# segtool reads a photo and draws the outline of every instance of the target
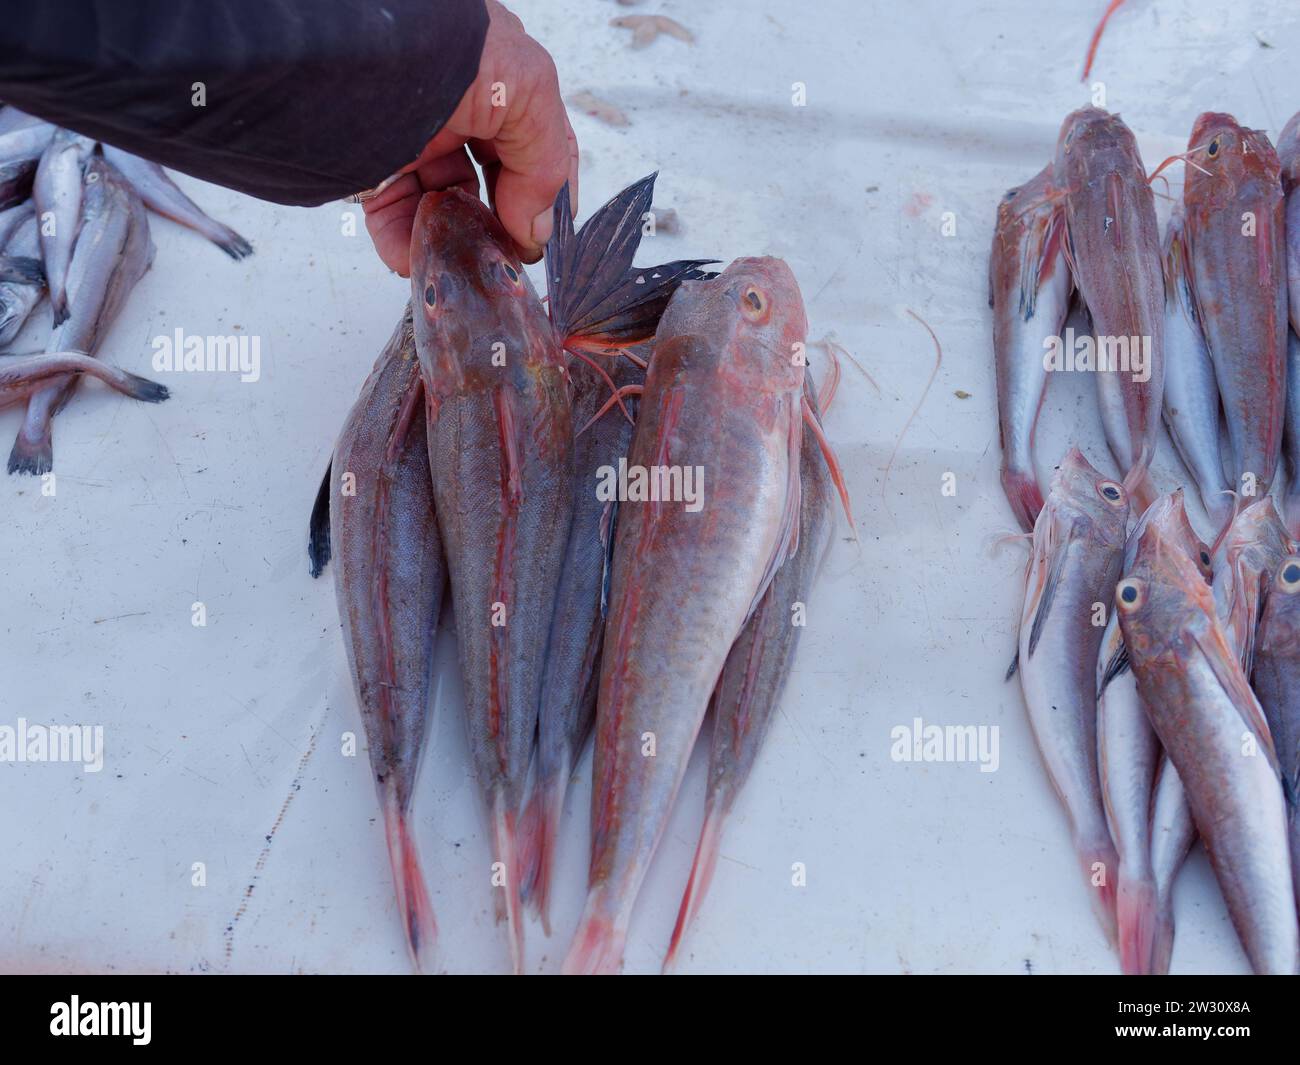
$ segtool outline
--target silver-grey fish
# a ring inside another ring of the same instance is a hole
[[[1157,923],[1153,940],[1151,974],[1162,975],[1169,973],[1174,938],[1173,889],[1177,876],[1196,838],[1196,829],[1181,779],[1167,754],[1161,753],[1151,804],[1151,866],[1157,893]]]
[[[143,204],[121,177],[103,160],[92,156],[86,167],[82,222],[68,274],[67,286],[72,314],[50,337],[48,350],[72,350],[96,354],[105,333],[130,292],[152,262],[154,250]],[[76,377],[54,381],[32,396],[9,459],[8,471],[37,474],[49,471],[53,464],[52,419],[75,390]]]
[[[1098,760],[1096,666],[1104,629],[1094,623],[1098,604],[1107,604],[1122,565],[1130,498],[1122,485],[1104,476],[1091,465],[1077,447],[1072,447],[1057,469],[1046,504],[1035,525],[1019,639],[1019,673],[1032,728],[1051,781],[1069,816],[1074,845],[1097,917],[1111,942],[1117,937],[1115,903],[1119,861],[1108,827],[1100,783]]]
[[[0,408],[22,401],[53,380],[69,375],[88,375],[100,379],[114,389],[132,398],[155,404],[168,398],[169,393],[166,387],[78,352],[54,352],[27,356],[0,358]]]
[[[1220,450],[1221,408],[1215,371],[1199,319],[1191,283],[1190,266],[1183,231],[1184,221],[1180,204],[1168,222],[1164,246],[1165,306],[1165,386],[1163,400],[1163,417],[1173,443],[1196,486],[1201,500],[1218,532],[1232,517],[1233,501],[1224,472]]]
[[[40,222],[40,242],[55,327],[59,326],[68,317],[67,274],[80,222],[84,168],[95,143],[69,130],[59,129],[40,158],[33,187],[33,197]]]

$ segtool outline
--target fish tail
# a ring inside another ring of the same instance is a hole
[[[1145,457],[1129,471],[1124,480],[1124,486],[1130,498],[1133,513],[1142,515],[1155,500],[1159,493],[1151,477],[1148,462]]]
[[[143,402],[158,403],[167,400],[170,395],[169,388],[159,383],[127,371],[119,371],[115,373],[107,373],[101,377],[107,383],[129,397]]]
[[[517,974],[523,973],[524,959],[524,933],[520,892],[520,862],[515,812],[509,808],[504,790],[496,790],[492,807],[492,828],[495,859],[504,869],[504,880],[499,889],[503,894],[498,896],[496,906],[498,923],[504,919],[507,925],[513,971]]]
[[[1002,482],[1007,499],[1023,531],[1032,532],[1038,516],[1045,504],[1041,490],[1034,473],[1005,468],[1002,472]]]
[[[553,211],[553,234],[545,249],[547,289],[552,326],[566,346],[587,344],[598,348],[625,347],[652,338],[666,305],[680,283],[712,275],[699,269],[716,260],[681,260],[651,268],[634,269],[631,263],[650,220],[656,172],[627,187],[604,205],[575,233],[567,183],[557,196]]]
[[[1136,879],[1124,876],[1121,870],[1116,902],[1119,945],[1122,971],[1127,975],[1149,975],[1153,970],[1153,955],[1159,918],[1156,886],[1151,879]]]
[[[219,223],[214,223],[214,230],[210,233],[205,233],[208,239],[234,260],[239,261],[253,254],[253,247],[249,241],[229,227]]]
[[[627,932],[627,920],[610,917],[606,903],[606,891],[602,888],[593,888],[589,893],[587,903],[572,944],[563,964],[562,972],[567,975],[588,975],[617,974],[621,968]]]
[[[51,471],[53,467],[52,416],[48,410],[34,419],[29,402],[28,414],[18,432],[8,462],[8,473],[40,475]]]
[[[397,903],[413,961],[418,972],[431,972],[437,935],[436,922],[418,853],[409,829],[407,817],[394,798],[384,803],[386,833]]]
[[[1117,922],[1117,883],[1119,866],[1118,857],[1108,837],[1101,842],[1080,841],[1076,846],[1086,880],[1093,909],[1109,942],[1116,946],[1118,937]]]
[[[521,892],[531,910],[539,916],[546,936],[551,936],[549,911],[560,824],[562,818],[568,772],[567,766],[537,785],[526,808],[521,825],[524,877],[524,884]]]
[[[725,816],[725,810],[711,803],[706,814],[687,886],[682,901],[662,970],[667,975],[675,965],[680,946],[708,891],[716,868]]]

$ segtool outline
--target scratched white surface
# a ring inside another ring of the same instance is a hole
[[[1063,114],[1087,101],[1078,79],[1082,52],[1103,0],[792,4],[650,0],[635,11],[674,15],[697,35],[693,46],[666,37],[635,53],[608,20],[629,10],[604,0],[520,1],[516,9],[555,56],[567,93],[590,89],[628,113],[626,130],[574,114],[584,156],[581,216],[633,178],[659,168],[658,205],[677,208],[684,232],[647,242],[642,262],[695,255],[781,254],[800,277],[814,339],[832,332],[879,382],[879,393],[851,366],[828,424],[855,498],[861,547],[838,541],[815,595],[796,670],[762,758],[727,833],[715,883],[684,954],[684,972],[1117,972],[1077,877],[1064,820],[1033,747],[1017,685],[1003,685],[1021,594],[1023,548],[993,546],[1014,524],[1000,492],[985,269],[996,198],[1046,162]],[[364,236],[341,235],[342,204],[286,210],[182,178],[200,202],[253,240],[258,253],[240,265],[173,223],[152,219],[158,258],[109,336],[104,357],[146,373],[154,335],[249,333],[262,338],[262,381],[171,374],[172,401],[148,408],[85,385],[56,424],[57,496],[44,498],[34,480],[0,476],[4,584],[0,600],[0,721],[103,724],[107,766],[95,776],[68,765],[0,765],[0,969],[54,971],[404,972],[408,967],[366,758],[340,755],[340,734],[358,727],[330,582],[306,575],[306,519],[337,429],[406,299],[406,283],[382,269]],[[1135,0],[1111,21],[1094,76],[1137,133],[1148,167],[1181,148],[1199,110],[1223,109],[1275,134],[1299,103],[1300,12],[1287,1]],[[451,637],[439,647],[444,683],[416,800],[416,823],[440,927],[441,970],[505,972],[505,935],[493,923],[484,821],[468,767]],[[698,750],[633,922],[625,968],[655,972],[667,944],[701,819],[704,750]],[[1238,972],[1246,967],[1205,859],[1196,852],[1178,884],[1174,972]],[[528,971],[556,971],[583,902],[590,774],[588,751],[566,810],[552,939],[528,926]],[[891,762],[889,730],[919,715],[927,722],[1001,726],[1000,768]],[[1055,380],[1044,413],[1040,461],[1044,474],[1072,438],[1104,461],[1089,381]],[[944,363],[883,484],[882,472],[932,369],[933,347],[903,306],[927,318],[944,344]],[[1181,477],[1166,441],[1160,483]],[[790,105],[794,81],[807,83],[807,107]],[[207,627],[190,625],[193,602],[206,603]],[[942,212],[956,212],[956,236],[940,235]],[[792,863],[806,863],[807,887],[791,886]],[[192,863],[206,863],[207,886],[191,886]],[[6,448],[20,414],[0,415]],[[955,498],[939,494],[946,471],[957,477]],[[46,318],[23,341],[39,345]]]

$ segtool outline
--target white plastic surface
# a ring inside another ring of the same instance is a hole
[[[985,265],[997,198],[1048,160],[1062,116],[1088,101],[1079,66],[1102,1],[647,3],[631,9],[602,0],[520,1],[514,7],[555,57],[566,93],[588,90],[627,112],[624,130],[573,113],[584,155],[579,219],[629,181],[658,168],[657,205],[676,209],[683,232],[646,241],[639,261],[765,253],[786,257],[802,284],[813,340],[832,333],[874,377],[879,392],[850,364],[826,427],[848,474],[861,545],[838,539],[814,597],[796,669],[764,752],[725,836],[716,880],[681,960],[685,972],[1118,972],[1118,963],[1091,914],[1061,813],[1032,742],[1017,683],[1004,684],[1022,592],[1023,547],[994,543],[1015,525],[1001,493]],[[307,576],[307,516],[341,421],[404,304],[407,283],[384,271],[364,234],[342,235],[345,203],[307,210],[281,208],[179,177],[197,201],[252,240],[257,254],[237,265],[193,233],[153,217],[157,259],[111,332],[102,357],[148,374],[152,337],[174,332],[260,336],[262,380],[194,373],[165,375],[172,401],[144,407],[86,383],[55,425],[57,496],[32,479],[0,476],[4,581],[0,602],[0,722],[103,724],[106,766],[95,775],[68,764],[0,764],[0,971],[401,972],[409,970],[367,759],[341,756],[341,734],[359,730],[330,580]],[[1148,169],[1183,147],[1197,112],[1222,109],[1275,135],[1299,103],[1300,11],[1293,3],[1133,0],[1110,23],[1093,76],[1137,134]],[[494,925],[485,823],[468,765],[452,639],[440,643],[443,685],[416,801],[416,825],[440,930],[441,970],[502,973],[509,966],[504,930]],[[703,746],[697,753],[633,921],[626,970],[657,972],[685,882],[702,814]],[[1209,868],[1198,849],[1178,883],[1174,972],[1239,972],[1246,967]],[[556,972],[584,899],[591,753],[587,752],[567,803],[551,940],[529,924],[528,971]],[[893,762],[889,730],[913,721],[1000,726],[999,768]],[[1072,439],[1105,463],[1090,379],[1058,377],[1045,405],[1038,462],[1043,476]],[[665,37],[636,52],[610,17],[662,11],[694,31],[694,45]],[[884,481],[883,472],[934,365],[930,337],[903,309],[922,315],[943,342],[944,362]],[[1156,478],[1170,488],[1183,476],[1166,440]],[[21,413],[3,412],[0,431],[7,448]],[[46,310],[19,348],[43,344]],[[806,83],[807,107],[792,106],[793,82]],[[206,604],[207,627],[191,625],[193,603]],[[956,497],[940,494],[945,472],[956,474]],[[807,886],[792,886],[793,863],[805,865]]]

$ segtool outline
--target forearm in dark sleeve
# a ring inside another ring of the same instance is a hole
[[[314,205],[372,186],[413,160],[450,115],[475,76],[488,22],[483,0],[40,0],[8,6],[0,25],[0,99],[46,119],[186,173],[280,203]]]

